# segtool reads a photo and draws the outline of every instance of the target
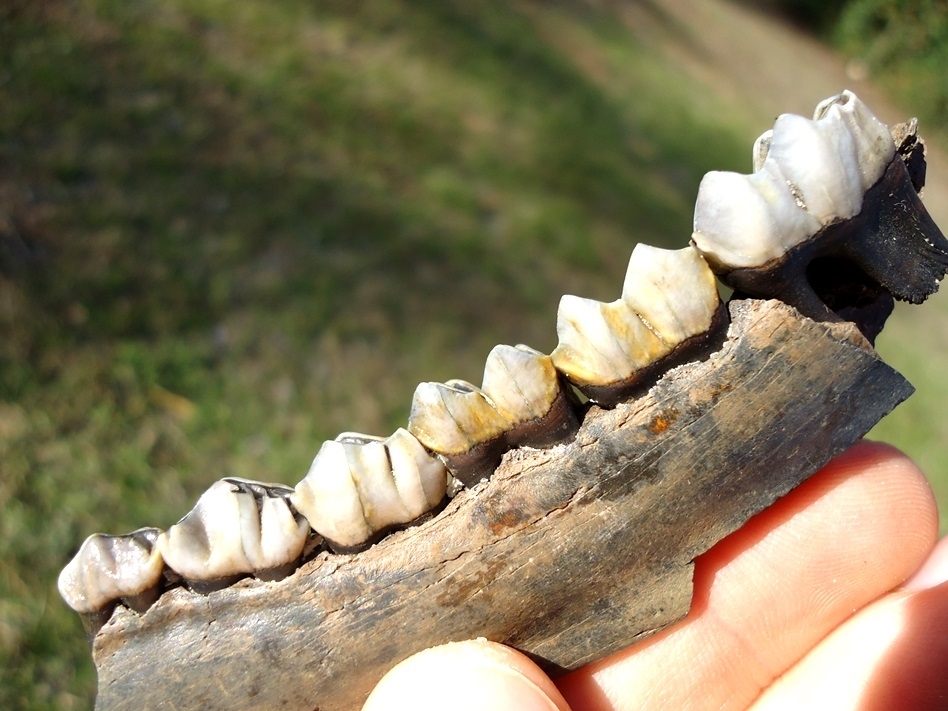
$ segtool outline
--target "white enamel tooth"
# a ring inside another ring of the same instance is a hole
[[[776,162],[794,192],[802,201],[806,209],[824,225],[851,217],[860,211],[863,191],[855,143],[851,133],[837,115],[831,112],[825,119],[814,121],[792,114],[780,115],[775,124],[768,159]]]
[[[560,382],[550,357],[524,345],[511,346],[499,345],[492,349],[486,360],[482,389],[493,402],[500,413],[511,423],[515,425],[543,417],[549,412],[561,390]]]
[[[296,507],[309,521],[311,526],[337,551],[348,552],[362,547],[390,528],[409,523],[436,507],[445,497],[447,474],[444,465],[424,449],[414,436],[402,428],[386,439],[355,433],[344,433],[323,444],[307,475],[297,486],[291,499]]]
[[[398,428],[386,441],[395,483],[404,504],[413,520],[436,507],[445,499],[448,474],[443,462],[426,450],[414,435],[404,428]]]
[[[465,453],[472,448],[503,435],[509,424],[505,417],[499,412],[483,391],[469,383],[458,380],[452,380],[445,383],[426,382],[418,385],[414,395],[407,429],[425,446],[438,454],[449,455]]]
[[[218,480],[200,497],[193,510],[158,538],[157,546],[169,567],[183,577],[196,589],[208,590],[237,577],[292,565],[302,552],[308,533],[308,525],[302,517],[294,515],[286,502],[292,489],[276,484],[264,484],[236,478]]]
[[[547,447],[558,443],[570,437],[578,427],[578,419],[573,408],[575,400],[571,393],[566,391],[551,357],[523,344],[517,346],[499,345],[494,347],[486,359],[483,383],[483,390],[510,424],[505,436],[510,447],[520,446]]]
[[[701,181],[696,203],[692,241],[711,266],[721,270],[759,266],[782,257],[790,247],[804,241],[820,229],[820,222],[797,203],[777,165],[769,156],[762,170],[750,175],[718,171],[708,172]]]
[[[819,120],[838,121],[845,125],[854,139],[856,159],[861,179],[861,185],[863,193],[874,185],[882,176],[895,154],[895,146],[892,135],[887,126],[876,117],[856,95],[847,90],[838,95],[825,100],[818,105],[814,114],[814,119]]]
[[[325,538],[342,546],[350,547],[359,545],[370,539],[373,533],[366,520],[358,490],[352,477],[344,442],[326,440],[321,447],[304,479],[296,485],[291,501],[297,510],[308,520],[311,527]]]
[[[640,317],[622,300],[606,303],[565,294],[561,299],[557,316],[558,345],[551,355],[555,367],[579,387],[607,385],[625,381],[636,371],[654,362],[668,351],[667,347],[644,323]]]
[[[93,534],[84,541],[78,552],[62,571],[58,579],[59,592],[69,606],[81,614],[92,614],[107,609],[116,600],[145,596],[151,591],[156,591],[161,580],[164,562],[154,543],[162,531],[154,528],[146,528],[124,535]]]
[[[770,129],[759,136],[754,145],[752,153],[753,169],[755,172],[761,170],[769,152],[774,130]]]
[[[720,303],[715,277],[700,253],[692,247],[675,250],[662,249],[639,243],[634,249],[630,259],[623,288],[622,299],[642,318],[670,349],[691,338],[709,330]]]

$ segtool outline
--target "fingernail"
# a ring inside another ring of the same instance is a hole
[[[902,585],[903,589],[912,591],[929,589],[948,582],[948,536],[938,542],[922,566]]]

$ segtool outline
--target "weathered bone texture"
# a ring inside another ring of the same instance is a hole
[[[170,591],[142,616],[120,607],[93,641],[99,676],[98,709],[290,709],[332,711],[357,709],[382,674],[408,655],[435,644],[483,636],[525,650],[553,673],[574,669],[623,648],[686,615],[692,596],[692,560],[801,482],[858,438],[913,391],[910,385],[878,358],[852,324],[818,324],[778,302],[747,301],[731,304],[733,322],[723,348],[704,361],[671,371],[642,398],[611,410],[590,409],[574,442],[548,450],[512,450],[491,480],[459,494],[442,514],[425,524],[392,535],[365,552],[351,556],[322,553],[285,580],[267,583],[247,580],[204,597],[181,588]]]

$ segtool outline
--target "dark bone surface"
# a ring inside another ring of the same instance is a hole
[[[284,580],[266,583],[249,579],[204,597],[180,588],[168,592],[142,616],[119,607],[93,641],[99,677],[98,709],[237,709],[276,708],[330,711],[358,709],[377,680],[397,662],[427,646],[482,636],[521,648],[554,674],[592,662],[662,629],[687,614],[692,594],[692,561],[852,444],[913,391],[910,385],[876,356],[854,325],[815,323],[780,302],[747,300],[731,303],[732,323],[725,346],[706,360],[670,371],[644,396],[610,410],[590,409],[573,443],[548,450],[521,449],[510,452],[490,481],[460,493],[441,514],[423,525],[396,533],[358,555],[321,554]]]

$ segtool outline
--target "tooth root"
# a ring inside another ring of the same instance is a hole
[[[573,404],[559,377],[551,357],[524,345],[513,346],[499,345],[492,349],[486,361],[482,388],[509,423],[506,439],[509,446],[529,446],[540,447],[552,445],[570,437],[578,427],[578,420],[573,409]]]
[[[292,490],[281,485],[259,483],[237,478],[229,478],[216,481],[200,498],[192,511],[159,537],[156,545],[168,566],[186,580],[190,587],[199,592],[211,592],[249,574],[270,578],[274,571],[292,568],[300,557],[308,535],[308,525],[301,516],[296,516],[289,507],[288,498]]]
[[[720,302],[714,275],[700,254],[692,247],[676,250],[667,250],[640,244],[635,247],[630,260],[621,297],[662,340],[670,349],[693,337],[705,332],[710,328]]]
[[[426,448],[441,456],[451,473],[466,485],[471,486],[482,478],[489,477],[498,464],[506,448],[505,433],[511,425],[482,390],[465,381],[453,380],[446,383],[423,382],[416,387],[407,428]]]
[[[297,486],[291,498],[294,505],[336,552],[353,552],[365,548],[389,530],[416,520],[438,506],[445,497],[447,474],[444,465],[425,450],[414,436],[404,429],[400,429],[387,439],[352,433],[342,433],[334,441],[324,442],[307,475]]]
[[[58,581],[59,592],[68,605],[83,616],[93,616],[101,612],[110,612],[112,604],[119,600],[132,603],[131,607],[139,612],[144,611],[137,603],[155,599],[159,590],[165,562],[154,543],[162,531],[154,528],[144,528],[128,534],[120,535],[93,534],[85,540],[77,554],[61,572]],[[99,627],[105,619],[97,619],[94,624]]]

